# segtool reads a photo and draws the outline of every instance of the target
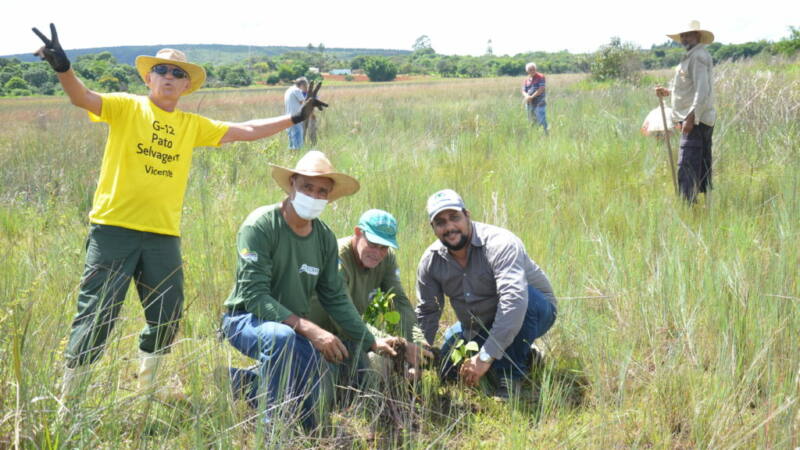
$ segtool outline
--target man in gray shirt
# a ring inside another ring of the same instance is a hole
[[[440,374],[444,379],[455,378],[456,371],[448,355],[458,340],[475,341],[480,347],[480,353],[463,361],[458,374],[467,385],[475,385],[491,369],[499,381],[497,397],[508,397],[509,384],[517,384],[529,370],[533,341],[549,330],[556,318],[556,301],[551,284],[543,271],[529,258],[521,240],[511,232],[499,227],[473,221],[460,196],[452,190],[446,189],[433,194],[427,201],[427,210],[433,231],[438,239],[424,253],[418,266],[417,285],[418,304],[416,309],[417,319],[428,343],[433,344],[444,307],[444,296],[448,297],[459,321],[445,331],[442,353],[444,358]]]

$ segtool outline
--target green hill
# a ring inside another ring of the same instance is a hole
[[[86,54],[94,54],[106,51],[110,52],[116,59],[120,63],[133,65],[136,55],[154,55],[159,49],[167,47],[178,49],[185,52],[193,62],[201,63],[228,64],[240,61],[253,56],[263,56],[274,57],[291,51],[307,51],[309,47],[266,46],[228,45],[214,44],[169,44],[165,45],[103,47],[65,50],[69,57],[73,59]],[[325,48],[324,53],[342,59],[350,59],[359,55],[371,55],[390,56],[411,54],[410,50],[375,49],[357,48]],[[37,62],[38,58],[30,54],[3,55],[4,58],[17,58],[22,61]],[[315,46],[314,51],[318,51]]]

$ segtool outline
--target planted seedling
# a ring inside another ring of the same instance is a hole
[[[454,366],[458,364],[465,359],[471,357],[475,353],[479,351],[479,347],[476,341],[471,341],[465,344],[465,342],[463,339],[459,339],[455,345],[454,345],[450,355],[451,360]]]
[[[400,313],[394,309],[394,303],[395,293],[390,289],[384,293],[379,287],[373,296],[372,301],[364,315],[364,321],[391,335],[395,335],[399,334]]]

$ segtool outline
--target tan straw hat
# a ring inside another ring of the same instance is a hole
[[[305,154],[297,163],[294,169],[286,168],[272,164],[272,176],[280,187],[287,193],[291,193],[291,176],[295,174],[312,177],[318,177],[320,176],[332,179],[334,183],[333,187],[326,200],[333,201],[341,197],[351,195],[357,192],[360,188],[358,181],[349,175],[337,172],[331,163],[323,153],[319,151],[313,150]]]
[[[186,95],[200,88],[203,84],[206,78],[206,73],[203,67],[197,64],[189,63],[185,54],[179,50],[167,48],[158,51],[155,57],[141,55],[136,58],[135,65],[138,72],[144,82],[146,74],[150,72],[155,65],[162,64],[169,64],[179,67],[189,74],[190,86],[180,95]]]
[[[700,28],[700,23],[696,20],[692,20],[689,24],[687,29],[674,34],[668,34],[667,36],[676,42],[681,43],[680,34],[690,32],[696,31],[700,34],[700,38],[699,42],[703,44],[711,44],[714,40],[714,36],[712,32]]]

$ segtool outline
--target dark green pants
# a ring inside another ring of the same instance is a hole
[[[178,323],[181,317],[183,298],[183,276],[179,237],[143,232],[114,226],[93,224],[90,229],[86,250],[86,261],[78,298],[77,313],[73,321],[66,353],[67,366],[71,368],[95,362],[101,355],[108,337],[118,316],[131,280],[135,283],[144,312],[146,325],[140,335],[139,349],[151,353],[163,353],[168,351],[178,329]]]

